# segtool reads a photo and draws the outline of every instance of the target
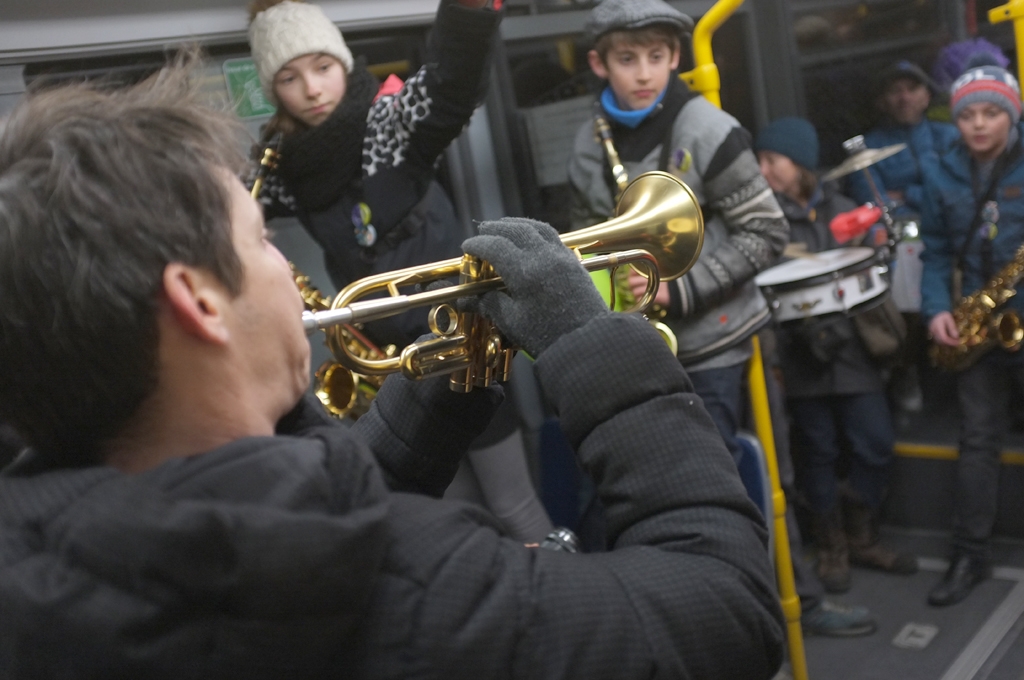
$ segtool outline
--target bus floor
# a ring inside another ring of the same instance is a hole
[[[809,680],[1024,680],[1024,540],[1013,538],[993,539],[994,577],[976,586],[969,597],[952,607],[932,608],[926,601],[928,591],[941,579],[947,564],[948,533],[885,526],[882,533],[887,545],[918,555],[920,570],[912,576],[898,576],[854,567],[852,589],[845,594],[828,596],[835,602],[869,607],[879,626],[870,636],[854,638],[809,637],[804,640]],[[777,677],[789,678],[788,663]]]

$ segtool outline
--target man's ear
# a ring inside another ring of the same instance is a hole
[[[606,80],[609,78],[609,72],[604,62],[599,53],[595,50],[590,50],[587,55],[589,64],[592,71],[600,78]]]
[[[681,56],[681,48],[676,48],[672,50],[672,54],[670,64],[670,70],[675,71],[678,67],[680,62]]]
[[[165,267],[163,275],[163,288],[166,299],[173,316],[185,333],[196,337],[201,340],[218,344],[226,344],[229,338],[229,333],[224,316],[228,300],[227,291],[212,273],[180,263],[172,262]]]

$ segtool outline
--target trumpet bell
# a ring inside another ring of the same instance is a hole
[[[652,254],[656,260],[661,280],[672,280],[684,274],[696,263],[703,245],[704,222],[697,198],[687,185],[669,173],[654,171],[640,175],[628,185],[618,201],[615,218],[588,228],[565,234],[561,237],[563,243],[585,255],[630,250],[643,250]]]

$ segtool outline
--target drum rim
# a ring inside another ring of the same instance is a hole
[[[828,283],[876,266],[880,266],[879,263],[873,261],[878,253],[874,249],[857,247],[866,251],[871,251],[864,258],[838,269],[804,278],[780,283],[768,284],[758,284],[760,288],[775,291],[786,292],[790,290],[806,288]],[[845,249],[831,249],[835,250],[847,250]]]

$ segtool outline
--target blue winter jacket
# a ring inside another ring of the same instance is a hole
[[[966,147],[961,142],[943,155],[935,172],[929,173],[926,182],[926,199],[922,207],[922,238],[925,248],[921,258],[923,263],[922,290],[922,314],[926,321],[942,311],[951,311],[956,302],[952,299],[951,282],[953,261],[967,238],[967,232],[975,213],[976,204],[971,173],[971,160]],[[989,278],[1009,262],[1024,241],[1024,156],[1018,154],[1002,174],[996,192],[997,214],[995,236],[992,241],[991,270],[988,274],[982,271],[982,243],[992,231],[987,227],[976,233],[964,258],[961,295],[967,295],[982,287]],[[1024,315],[1024,296],[1015,296],[1008,305]],[[982,194],[988,186],[982,186],[978,191]],[[1017,130],[1024,137],[1024,126]]]
[[[921,206],[924,198],[923,169],[930,164],[934,166],[938,161],[939,156],[951,148],[961,135],[955,126],[925,119],[914,127],[892,124],[876,127],[864,135],[867,148],[878,148],[901,143],[908,144],[906,149],[869,167],[869,171],[879,191],[883,193],[892,190],[904,192],[904,204],[894,212],[898,215],[921,212]],[[862,171],[857,172],[850,175],[848,193],[858,203],[878,203]]]

